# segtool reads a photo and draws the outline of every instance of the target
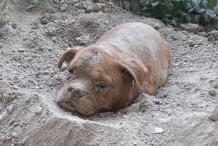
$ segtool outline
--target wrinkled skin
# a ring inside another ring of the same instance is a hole
[[[74,112],[76,111],[83,115],[90,115],[100,111],[115,111],[126,107],[132,99],[134,99],[143,92],[151,95],[155,93],[157,88],[165,83],[167,76],[167,71],[171,63],[171,54],[166,42],[157,31],[152,28],[152,27],[142,23],[136,22],[131,22],[120,25],[112,29],[95,43],[87,47],[78,46],[69,50],[63,54],[57,67],[62,68],[63,61],[67,63],[69,71],[69,75],[65,81],[64,85],[58,93],[57,97],[57,101],[60,106],[69,111]]]

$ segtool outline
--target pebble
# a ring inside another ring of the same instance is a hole
[[[179,37],[172,36],[171,37],[174,41],[179,39],[177,38]]]
[[[215,87],[213,88],[218,89],[218,83],[213,86]]]
[[[6,118],[8,114],[7,111],[4,111],[0,116],[0,122],[1,122]]]
[[[11,135],[12,137],[17,138],[18,134],[16,132],[12,132]]]
[[[45,18],[44,18],[40,20],[41,24],[46,25],[48,22],[49,21]]]
[[[128,108],[127,113],[136,112],[138,112],[140,108],[140,103],[135,103],[133,104]]]
[[[24,48],[20,48],[19,47],[18,52],[25,52],[25,49]]]
[[[1,44],[0,42],[0,48],[4,47],[3,46],[2,42]]]
[[[49,27],[48,30],[48,35],[51,36],[55,36],[56,34],[56,29],[53,27]]]
[[[5,136],[1,136],[0,139],[0,141],[4,143],[5,141],[6,143],[7,137]]]
[[[208,41],[214,43],[215,43],[216,40],[214,36],[212,35],[208,37]]]
[[[190,47],[194,47],[196,45],[202,45],[203,43],[201,42],[204,42],[200,39],[198,38],[194,38],[188,41],[189,48]]]
[[[11,25],[13,29],[16,29],[17,28],[17,24],[15,23],[14,23]]]
[[[154,25],[153,28],[157,30],[161,29],[160,28],[160,26],[158,25]]]
[[[49,75],[49,71],[44,71],[44,75]]]
[[[60,7],[60,11],[63,12],[67,11],[68,9],[68,4],[61,4]]]
[[[189,23],[183,24],[179,23],[178,26],[181,30],[186,30],[190,32],[197,33],[203,29],[203,27],[198,25],[199,24],[195,24]]]
[[[86,44],[88,42],[89,38],[89,36],[80,36],[82,37],[77,37],[76,40],[79,44]]]
[[[93,5],[92,10],[94,12],[98,12],[102,10],[100,9],[102,9],[100,4],[98,3],[97,3]]]
[[[7,110],[8,114],[12,112],[14,108],[14,105],[9,105],[11,106],[8,106],[6,110]]]
[[[43,109],[39,106],[37,106],[35,110],[35,115],[40,115],[42,113]]]
[[[212,113],[208,118],[213,121],[217,121],[218,119],[218,107],[216,107],[213,111]]]
[[[215,90],[209,90],[208,92],[211,96],[215,96],[217,94]]]
[[[122,3],[124,10],[125,8],[128,12],[130,9],[130,3],[127,1],[123,1],[123,5]]]
[[[107,10],[106,5],[101,3],[96,3],[93,5],[89,5],[86,10],[86,13],[97,12],[102,11],[104,14]]]
[[[159,127],[154,127],[154,131],[151,133],[156,134],[160,134],[164,132],[163,128]]]

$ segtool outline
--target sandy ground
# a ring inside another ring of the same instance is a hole
[[[86,145],[93,146],[191,146],[218,146],[218,121],[213,121],[208,118],[218,104],[218,50],[217,46],[209,42],[205,37],[176,29],[170,26],[166,26],[158,20],[142,17],[123,10],[118,3],[106,2],[107,12],[86,13],[79,0],[67,0],[60,2],[57,0],[47,0],[39,7],[28,13],[25,9],[28,4],[23,0],[19,1],[14,0],[8,2],[8,9],[7,13],[8,23],[0,28],[0,131],[0,146],[7,146],[23,145],[28,146],[82,146]],[[132,110],[132,112],[119,111],[115,113],[102,113],[89,117],[84,117],[77,114],[68,113],[57,106],[55,102],[56,95],[61,86],[67,72],[58,70],[57,66],[57,62],[61,55],[69,47],[77,45],[88,45],[94,42],[113,26],[130,21],[140,21],[159,28],[158,30],[168,42],[172,55],[172,65],[169,72],[168,79],[164,87],[159,88],[155,96],[151,96],[145,95],[144,99],[149,103],[145,110]],[[191,40],[201,40],[200,44],[190,48],[188,44]],[[65,3],[68,9],[60,11],[60,6],[64,7]]]

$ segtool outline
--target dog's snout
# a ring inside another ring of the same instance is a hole
[[[75,87],[71,85],[69,86],[68,87],[67,91],[70,92],[71,92],[71,93],[75,98],[79,98],[83,96],[85,91],[82,89],[78,87]]]

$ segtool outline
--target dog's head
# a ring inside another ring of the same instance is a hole
[[[123,58],[119,60],[115,57],[117,54],[112,55],[108,53],[101,49],[93,48],[88,47],[88,48],[78,46],[69,50],[63,54],[58,64],[58,68],[62,67],[63,62],[67,63],[69,74],[65,81],[63,86],[59,92],[58,91],[57,100],[58,104],[65,109],[72,112],[75,111],[83,115],[90,115],[100,111],[115,111],[122,108],[126,107],[131,99],[131,95],[133,91],[133,84],[134,80],[139,89],[143,88],[143,84],[148,72],[141,62],[136,61],[135,59]]]

